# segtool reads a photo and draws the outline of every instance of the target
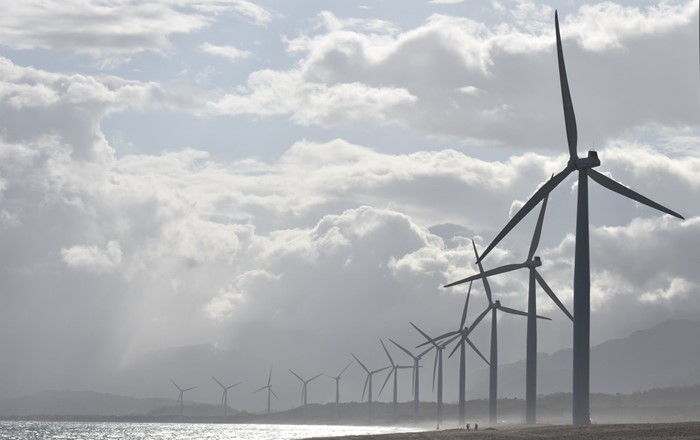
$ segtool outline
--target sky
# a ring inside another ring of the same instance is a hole
[[[59,388],[89,389],[101,375],[126,367],[154,351],[203,344],[259,358],[261,387],[272,363],[310,377],[320,369],[341,370],[353,353],[377,365],[384,362],[379,337],[412,346],[422,341],[408,320],[434,335],[458,326],[467,286],[445,289],[441,285],[475,273],[471,239],[482,251],[509,218],[550,175],[564,168],[568,159],[555,49],[554,6],[559,10],[566,64],[578,125],[579,155],[594,148],[603,162],[598,170],[687,217],[681,222],[590,183],[592,344],[620,337],[669,319],[696,319],[700,310],[700,206],[700,77],[698,65],[698,6],[696,1],[545,2],[525,0],[436,0],[340,2],[259,0],[35,1],[6,0],[0,3],[0,271],[0,398]],[[550,195],[540,248],[541,274],[571,311],[576,181],[571,176]],[[543,294],[537,307],[553,321],[539,324],[539,351],[549,352],[572,346],[572,325]],[[525,260],[537,209],[484,261],[485,268]],[[524,319],[505,317],[499,321],[501,363],[524,358]],[[492,280],[494,296],[511,308],[526,309],[527,275],[518,273]],[[473,285],[469,322],[487,306],[482,285]],[[479,350],[488,353],[487,319],[473,335]]]

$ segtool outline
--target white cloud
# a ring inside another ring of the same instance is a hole
[[[121,261],[122,257],[122,253],[118,241],[111,240],[107,243],[104,250],[97,246],[92,246],[76,245],[69,248],[65,248],[61,250],[61,256],[68,267],[74,269],[84,269],[98,274],[104,272],[115,270]]]
[[[226,59],[230,61],[235,61],[239,59],[243,59],[248,57],[252,54],[247,51],[238,49],[232,46],[218,46],[207,42],[200,46],[200,50],[211,55],[221,57]]]

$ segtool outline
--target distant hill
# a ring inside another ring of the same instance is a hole
[[[656,388],[693,385],[700,384],[700,321],[678,320],[669,320],[649,329],[637,331],[625,338],[607,341],[591,348],[591,392],[612,394],[640,392]],[[572,349],[563,349],[550,355],[542,353],[538,353],[538,394],[548,394],[571,391],[572,378]],[[499,397],[524,397],[525,361],[499,366]],[[474,372],[468,379],[468,397],[487,397],[488,375],[488,368],[483,368]]]

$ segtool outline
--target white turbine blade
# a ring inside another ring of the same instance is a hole
[[[317,375],[313,377],[307,381],[306,382],[307,384],[321,376],[323,374],[317,374]]]
[[[348,369],[353,362],[354,361],[350,361],[346,366],[340,373],[337,377],[340,378],[344,372]]]
[[[413,323],[409,321],[409,322],[424,338],[434,346],[437,347],[438,345],[436,341],[431,338],[424,332],[414,324]]]
[[[472,282],[476,280],[516,270],[527,266],[526,263],[519,263],[515,264],[509,264],[482,272],[460,280],[451,283],[444,286],[445,288],[450,287],[468,282]]]
[[[385,380],[379,392],[378,396],[381,396],[382,392],[386,385],[389,379],[392,375],[392,374],[396,374],[397,369],[395,368],[397,367],[393,367],[389,372],[385,379]]]
[[[222,388],[226,389],[226,387],[219,381],[214,377],[212,375],[212,379]]]
[[[492,306],[488,306],[477,318],[468,329],[468,333],[471,333],[474,329],[484,318],[488,313],[491,310]]]
[[[382,340],[380,338],[380,342],[392,366],[395,365],[395,364],[388,350]]]
[[[469,298],[470,300],[470,294],[472,286],[472,284],[470,281],[469,287],[465,301],[465,306],[464,304],[463,312],[461,317],[460,326],[459,325],[460,330],[464,327],[466,320],[468,308]]]
[[[497,306],[497,309],[506,313],[517,315],[526,316],[527,318],[528,314],[528,313],[507,307],[500,305],[502,306]]]
[[[182,391],[182,390],[174,380],[170,379],[169,379],[174,386],[179,390],[177,391]]]
[[[575,116],[568,83],[559,28],[558,14],[555,9],[555,20],[556,40],[561,91],[565,121],[567,140],[570,156],[570,162],[577,160],[577,130]]]
[[[305,382],[301,377],[290,369],[288,370],[298,379],[303,383]]]
[[[613,180],[601,173],[591,168],[587,170],[589,176],[595,181],[604,187],[624,196],[643,204],[663,212],[684,220],[684,217],[674,211],[669,209],[658,203],[653,201],[623,185]]]

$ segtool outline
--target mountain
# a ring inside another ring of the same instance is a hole
[[[669,320],[649,329],[637,331],[625,338],[610,340],[591,348],[591,393],[632,393],[659,388],[700,384],[700,321],[680,320]],[[538,353],[538,394],[548,394],[571,391],[572,377],[572,349],[564,349],[550,354]],[[499,397],[524,397],[525,361],[519,361],[499,366]],[[468,381],[468,397],[487,397],[488,369],[484,368],[474,372]]]

